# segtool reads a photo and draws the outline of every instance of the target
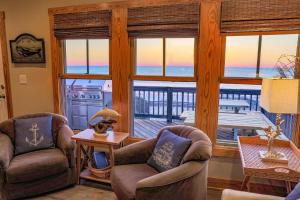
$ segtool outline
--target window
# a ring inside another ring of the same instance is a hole
[[[195,38],[151,38],[149,39],[135,39],[135,74],[142,76],[152,76],[175,77],[194,77],[194,48]]]
[[[226,37],[225,64],[224,77],[232,77],[255,78],[274,77],[280,75],[275,67],[277,61],[281,55],[289,55],[296,56],[298,40],[298,35],[294,34],[288,35],[274,35],[252,36],[230,36]]]
[[[109,75],[109,39],[91,39],[87,40],[81,39],[79,40],[65,40],[65,74],[92,74]]]
[[[225,64],[223,78],[220,85],[219,104],[217,140],[217,144],[228,145],[237,145],[237,136],[262,136],[265,132],[261,129],[271,126],[275,128],[275,123],[276,119],[275,114],[267,112],[260,107],[260,100],[261,88],[260,81],[252,82],[248,80],[238,79],[233,79],[238,77],[251,79],[258,78],[264,78],[279,77],[280,74],[276,66],[279,61],[278,59],[284,55],[295,57],[297,52],[298,39],[298,35],[292,34],[288,35],[271,35],[249,36],[230,36],[226,37]],[[283,133],[279,138],[286,139],[291,137],[293,117],[290,115],[284,115],[285,122],[282,126]]]
[[[75,40],[64,40],[64,61],[65,59],[64,73],[61,79],[61,89],[63,97],[63,110],[69,121],[70,127],[75,130],[83,130],[89,127],[89,124],[94,122],[89,122],[89,119],[98,111],[106,107],[112,107],[112,82],[109,76],[109,39],[77,39]],[[92,79],[88,79],[87,75],[94,75]],[[99,79],[97,79],[97,75],[99,75]]]
[[[185,115],[195,116],[196,98],[196,83],[194,82],[195,66],[194,62],[195,38],[149,38],[145,39],[135,39],[134,46],[134,57],[135,77],[142,76],[138,80],[134,80],[133,85],[133,106],[134,120],[133,137],[148,138],[155,137],[159,130],[165,126],[181,124],[187,123]],[[155,80],[155,77],[160,77],[159,80]],[[194,125],[193,121],[188,125]],[[178,82],[179,77],[182,81]],[[147,76],[152,78],[147,78]]]

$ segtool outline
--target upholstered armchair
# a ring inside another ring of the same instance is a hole
[[[72,130],[69,127],[66,118],[59,115],[47,113],[43,113],[37,114],[28,115],[8,120],[0,123],[0,200],[23,198],[36,195],[62,188],[76,183],[75,155],[74,152],[75,145],[71,138],[73,134]],[[52,133],[55,147],[53,148],[35,151],[14,156],[14,142],[15,136],[14,123],[14,119],[24,119],[36,117],[43,117],[52,115]]]
[[[173,126],[171,127],[167,127],[161,130],[156,138],[147,140],[129,145],[116,151],[115,152],[115,165],[112,170],[111,177],[111,183],[118,200],[164,200],[168,199],[177,200],[181,200],[185,199],[192,200],[205,200],[207,195],[207,176],[208,162],[211,156],[212,150],[211,142],[207,135],[195,128],[186,126]],[[185,154],[181,163],[178,167],[160,173],[148,165],[147,161],[151,155],[154,149],[159,137],[163,134],[164,130],[168,130],[179,136],[191,139],[193,142]]]
[[[276,196],[266,195],[254,193],[247,192],[241,191],[232,190],[228,189],[224,189],[222,195],[222,200],[283,200],[286,198]]]

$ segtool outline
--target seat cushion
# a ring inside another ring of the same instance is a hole
[[[36,180],[55,175],[66,171],[68,167],[68,161],[60,149],[47,149],[45,150],[41,150],[19,155],[13,158],[8,169],[7,169],[6,173],[7,183],[14,183],[27,182]]]
[[[131,165],[124,165],[114,166],[112,170],[111,177],[111,183],[114,191],[119,199],[123,200],[124,199],[135,199],[135,195],[136,187],[137,182],[145,178],[158,174],[158,172],[153,168],[146,164],[133,164]]]

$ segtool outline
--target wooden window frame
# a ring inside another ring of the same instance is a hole
[[[130,41],[131,64],[131,68],[132,80],[149,81],[161,81],[182,82],[196,82],[197,80],[197,76],[198,64],[197,60],[198,44],[198,37],[185,37],[188,38],[194,38],[194,76],[189,77],[171,76],[166,76],[166,60],[165,62],[166,54],[166,39],[169,37],[159,37],[157,38],[152,38],[155,39],[163,39],[163,73],[161,76],[157,75],[158,76],[138,75],[136,73],[136,68],[137,70],[136,61],[136,53],[137,55],[136,48],[136,40],[139,39],[144,39],[142,38],[131,38]],[[183,37],[178,37],[179,38],[185,38]],[[176,37],[172,37],[172,38],[176,38]]]
[[[221,73],[220,84],[235,84],[258,85],[262,85],[262,82],[263,78],[256,77],[256,78],[229,77],[227,77],[223,76],[225,71],[226,47],[226,37],[229,36],[246,36],[257,35],[259,36],[258,55],[259,53],[257,60],[257,68],[260,68],[261,52],[262,37],[265,35],[273,35],[294,34],[298,34],[298,43],[296,56],[300,56],[300,31],[280,31],[276,32],[261,32],[243,33],[225,34],[221,34],[222,47],[221,58]],[[213,153],[215,156],[228,157],[239,157],[239,152],[238,147],[234,146],[228,146],[220,145],[216,144],[213,149]],[[300,132],[300,115],[298,115],[298,120],[297,118],[295,124],[296,122],[295,131],[292,140],[294,141],[296,145],[300,146],[299,130]],[[300,78],[300,66],[298,66],[298,74],[296,74],[296,78]]]

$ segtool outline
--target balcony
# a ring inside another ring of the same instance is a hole
[[[145,86],[134,86],[133,90],[134,94],[133,111],[134,109],[134,126],[133,135],[136,137],[148,138],[153,137],[157,134],[158,130],[165,126],[171,125],[182,124],[193,125],[187,124],[185,120],[181,115],[186,112],[194,113],[196,106],[196,90],[192,87],[175,87]],[[104,90],[105,86],[97,86],[93,85],[87,86],[78,85],[75,87],[65,86],[66,111],[71,127],[80,130],[85,129],[88,125],[88,119],[97,111],[106,105],[111,106],[111,91]],[[274,125],[275,121],[275,115],[268,113],[260,108],[259,104],[260,94],[260,89],[250,88],[220,88],[220,94],[219,119],[228,114],[233,114],[229,116],[236,116],[235,114],[254,116],[256,112],[269,123]],[[243,119],[238,118],[231,126],[219,126],[217,132],[217,138],[221,143],[236,142],[236,135],[255,135],[262,132],[249,129],[235,128],[234,125]],[[293,115],[284,115],[285,122],[282,127],[284,134],[290,139],[293,127],[292,123],[293,119]],[[248,106],[240,107],[237,114],[236,106],[230,106],[229,102],[245,102]],[[242,123],[248,123],[246,120]],[[220,101],[227,102],[225,104]]]

